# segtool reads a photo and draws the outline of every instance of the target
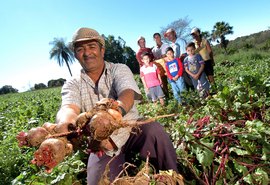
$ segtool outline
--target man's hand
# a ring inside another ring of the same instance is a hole
[[[112,151],[117,150],[117,148],[113,141],[109,138],[109,139],[102,140],[101,142],[99,141],[94,140],[90,140],[89,146],[89,150],[87,150],[91,153],[94,153],[95,154],[99,157],[103,156],[103,154],[107,151]]]
[[[106,139],[102,141],[101,140],[100,147],[101,149],[105,151],[112,151],[117,149],[115,145],[111,139]]]
[[[55,130],[56,133],[62,133],[72,131],[76,129],[75,125],[71,124],[73,123],[67,123],[61,122],[57,124],[54,130]]]

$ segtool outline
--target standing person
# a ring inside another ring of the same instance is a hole
[[[158,33],[154,33],[153,36],[154,41],[155,39],[156,44],[157,45],[153,47],[152,52],[154,56],[155,60],[160,59],[166,57],[166,50],[169,46],[169,44],[165,43],[164,44],[161,40],[161,35]]]
[[[147,48],[146,46],[146,42],[144,37],[142,36],[140,36],[137,41],[137,43],[139,47],[139,49],[136,54],[136,58],[141,68],[141,66],[143,66],[142,58],[141,57],[142,53],[146,52],[150,53],[151,59],[152,61],[154,58],[151,48]]]
[[[123,120],[135,120],[140,117],[136,108],[136,104],[141,96],[139,89],[129,68],[123,64],[115,64],[104,61],[105,47],[105,43],[104,39],[97,31],[90,28],[80,28],[75,33],[72,39],[71,46],[74,52],[75,58],[80,62],[82,69],[79,76],[74,77],[65,83],[62,89],[62,104],[60,109],[57,114],[57,129],[61,129],[63,132],[68,131],[68,125],[74,124],[79,114],[83,112],[92,110],[96,103],[103,98],[110,98],[118,101],[119,109],[119,116],[123,115]],[[164,130],[162,126],[157,121],[139,126],[142,132],[138,134],[131,133],[127,127],[118,129],[107,139],[101,141],[100,147],[106,153],[102,155],[97,155],[97,153],[90,153],[87,168],[87,183],[90,185],[96,185],[105,169],[106,164],[112,159],[112,155],[117,157],[110,163],[110,179],[113,180],[118,174],[122,170],[121,165],[125,160],[125,156],[129,156],[131,152],[139,153],[141,157],[146,158],[149,151],[150,153],[150,163],[154,165],[157,170],[165,170],[172,169],[177,171],[177,164],[176,153],[168,134]]]
[[[209,94],[209,89],[210,85],[207,79],[206,75],[204,71],[205,63],[200,55],[195,53],[195,44],[192,42],[187,45],[187,51],[188,55],[184,60],[184,66],[186,71],[191,77],[194,88],[198,90],[200,95],[200,97],[204,98],[208,96]]]
[[[144,64],[140,69],[140,76],[142,80],[144,86],[147,91],[149,91],[150,94],[153,102],[157,103],[157,100],[159,100],[161,105],[164,106],[164,99],[163,99],[165,95],[164,94],[161,87],[162,86],[162,82],[159,69],[157,67],[151,60],[150,54],[146,52],[142,54],[142,60]]]
[[[171,43],[170,46],[173,48],[174,52],[174,58],[180,58],[181,62],[183,62],[183,60],[186,56],[186,41],[184,39],[178,38],[177,37],[176,31],[174,29],[170,28],[171,29],[168,29],[164,35]],[[186,72],[184,70],[183,75],[183,76],[186,88],[189,90],[189,89],[194,90],[191,79],[190,78]]]
[[[169,45],[173,48],[174,52],[174,58],[180,58],[180,56],[186,52],[186,41],[184,39],[178,38],[177,37],[176,31],[173,29],[171,28],[167,30],[164,35],[166,39],[167,37],[170,42],[172,43]]]
[[[181,93],[185,91],[186,89],[183,77],[182,76],[184,70],[183,69],[183,65],[179,58],[175,58],[174,56],[174,52],[173,48],[169,47],[168,47],[166,51],[166,57],[167,55],[166,62],[166,69],[168,78],[172,88],[174,97],[178,102],[179,104],[183,104],[182,103]]]
[[[193,38],[195,43],[196,51],[197,52],[201,55],[205,63],[205,67],[204,70],[210,83],[214,86],[215,85],[214,76],[214,71],[213,66],[215,65],[214,62],[213,53],[212,49],[208,40],[202,37],[200,29],[196,28],[194,28],[191,30],[191,34]]]
[[[155,60],[154,62],[159,69],[160,70],[160,74],[162,81],[163,86],[162,87],[163,91],[165,95],[166,99],[169,99],[169,94],[168,83],[165,66],[165,62],[164,57],[166,57],[166,50],[169,46],[169,44],[165,43],[164,44],[161,40],[161,36],[159,33],[155,33],[154,32],[153,37],[156,43],[156,46],[153,47],[152,52],[154,56]]]
[[[146,47],[146,42],[144,37],[140,36],[137,41],[137,43],[139,47],[139,49],[136,54],[136,58],[139,64],[140,68],[143,66],[142,58],[141,57],[142,53],[146,52],[150,53],[151,59],[152,61],[154,58],[153,54],[151,50],[151,49]],[[147,97],[148,101],[151,101],[151,95],[146,91],[148,90],[144,89],[145,95],[146,93],[146,99]]]

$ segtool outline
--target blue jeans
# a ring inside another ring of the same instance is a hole
[[[172,80],[169,79],[169,84],[170,82],[173,92],[174,98],[180,103],[182,103],[181,94],[182,92],[186,90],[186,89],[183,77],[179,77],[176,81]]]

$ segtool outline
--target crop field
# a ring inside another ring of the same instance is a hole
[[[183,94],[188,106],[181,107],[171,98],[165,107],[157,106],[151,103],[142,103],[137,106],[140,114],[148,118],[175,113],[172,117],[158,119],[170,135],[177,152],[179,171],[185,179],[186,184],[232,184],[257,184],[266,185],[270,183],[270,64],[270,57],[258,53],[240,54],[225,58],[221,57],[216,58],[215,74],[217,89],[217,93],[202,101],[196,92],[187,92]],[[26,184],[39,185],[56,184],[60,185],[73,184],[85,184],[86,166],[87,156],[83,149],[75,152],[61,163],[49,174],[45,173],[43,169],[31,164],[35,148],[19,147],[15,136],[21,131],[26,131],[41,125],[46,122],[54,123],[56,115],[61,103],[60,88],[59,88],[4,95],[0,96],[0,180],[1,184]],[[136,76],[140,89],[144,92],[138,76]]]

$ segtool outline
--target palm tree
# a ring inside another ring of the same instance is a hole
[[[203,37],[208,40],[211,40],[212,38],[211,34],[207,31],[202,31],[201,33],[202,37]]]
[[[71,76],[72,76],[71,70],[70,68],[70,64],[72,64],[74,60],[74,55],[72,51],[66,44],[64,39],[62,38],[54,38],[54,40],[48,44],[53,45],[52,49],[50,51],[50,59],[54,58],[56,60],[60,67],[63,66],[63,65],[65,62],[67,66]]]
[[[225,35],[232,34],[233,34],[233,30],[232,32],[233,27],[223,21],[221,22],[217,22],[214,26],[212,32],[212,36],[213,40],[217,40],[218,43],[220,43],[221,48],[224,48],[226,53],[226,49],[229,42],[230,41],[225,38]],[[220,41],[218,40],[219,38],[220,40]]]

